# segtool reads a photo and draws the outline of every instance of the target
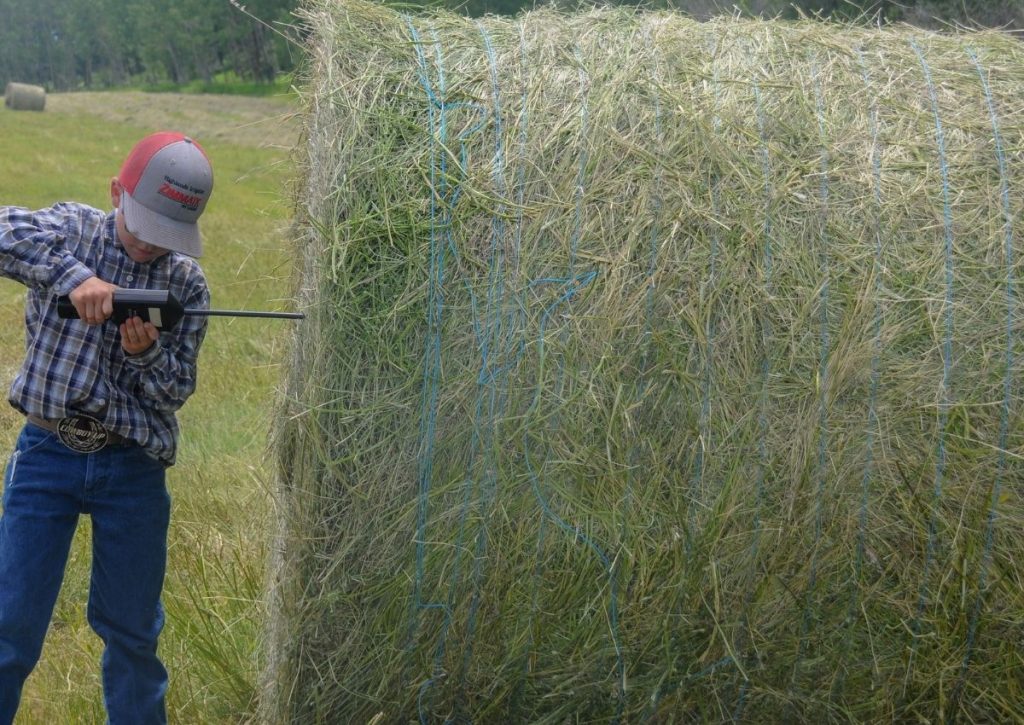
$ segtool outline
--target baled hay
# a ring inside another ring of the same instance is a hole
[[[5,88],[5,106],[12,110],[43,111],[45,107],[46,93],[43,87],[21,83],[9,82]]]
[[[931,34],[905,27],[884,29],[730,19],[702,24],[671,14],[602,9],[568,15],[546,10],[476,22],[445,13],[408,16],[356,0],[310,0],[305,180],[299,192],[303,299],[310,316],[300,332],[279,440],[282,528],[275,583],[267,714],[277,722],[494,722],[940,720],[1005,721],[1024,717],[1024,541],[1021,308],[1024,160],[1024,54],[1016,40],[997,33]]]

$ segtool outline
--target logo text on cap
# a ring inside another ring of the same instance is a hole
[[[195,194],[189,194],[175,187],[175,182],[168,179],[162,184],[158,190],[158,194],[182,205],[182,206],[194,211],[198,209],[203,198]]]

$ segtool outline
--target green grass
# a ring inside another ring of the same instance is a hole
[[[168,620],[160,650],[171,677],[167,709],[172,723],[230,723],[251,718],[259,673],[265,561],[270,534],[271,499],[264,453],[282,355],[291,322],[214,318],[201,354],[198,390],[180,414],[183,435],[178,464],[168,472],[173,505],[169,547],[169,567],[164,599]],[[235,143],[227,134],[204,144],[215,166],[215,191],[202,224],[207,252],[202,261],[212,290],[214,306],[228,308],[285,309],[290,262],[285,229],[289,209],[282,200],[290,166],[285,151]],[[108,184],[131,145],[151,129],[117,124],[87,113],[22,114],[0,110],[0,133],[5,145],[5,173],[0,176],[0,204],[38,208],[62,200],[76,200],[109,209]],[[27,683],[17,723],[89,723],[102,721],[102,696],[99,674],[100,643],[83,616],[89,581],[89,521],[82,519],[41,662]],[[22,357],[24,288],[10,280],[0,280],[0,369],[7,387]],[[0,413],[0,446],[9,449],[20,427],[20,416],[6,405]],[[280,114],[280,102],[273,102],[267,116]]]
[[[291,94],[293,80],[291,74],[283,74],[272,82],[257,82],[244,80],[230,72],[216,75],[210,82],[198,79],[183,83],[168,81],[141,84],[136,89],[152,93],[161,93],[165,92],[203,94],[237,95],[263,97]]]

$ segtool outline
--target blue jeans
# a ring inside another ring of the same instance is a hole
[[[165,467],[135,446],[112,446],[90,454],[77,453],[62,445],[55,434],[30,424],[24,426],[6,470],[0,521],[0,725],[12,723],[24,681],[37,663],[64,573],[79,514],[92,517],[92,565],[87,620],[105,644],[101,662],[105,705],[111,725],[143,725],[166,722],[164,700],[168,676],[155,651],[164,620],[160,597],[165,573],[170,502],[165,482]]]

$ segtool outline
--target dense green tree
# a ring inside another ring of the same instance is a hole
[[[253,0],[244,8],[227,0],[0,0],[0,83],[14,81],[41,84],[56,91],[80,87],[101,87],[136,82],[210,80],[218,73],[230,71],[243,78],[256,81],[273,81],[280,72],[292,69],[294,57],[282,39],[268,29],[269,23],[290,21],[298,0]]]
[[[1002,27],[1019,30],[1024,29],[1024,0],[926,0],[921,0],[908,10],[906,20],[923,25],[935,26],[953,23],[969,26]]]

